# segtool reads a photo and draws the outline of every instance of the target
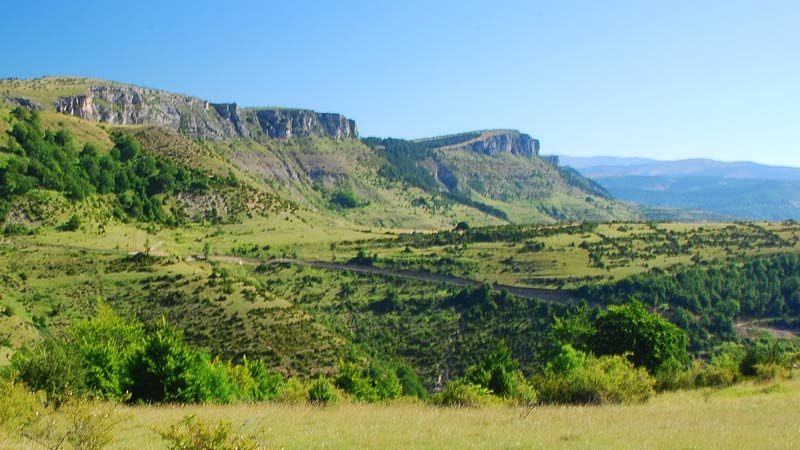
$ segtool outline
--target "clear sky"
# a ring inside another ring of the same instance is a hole
[[[3,4],[0,77],[33,77],[51,74],[97,77],[189,94],[220,102],[234,101],[245,106],[290,106],[342,113],[358,121],[360,134],[412,138],[489,128],[515,128],[541,138],[543,154],[642,156],[666,159],[700,157],[800,166],[800,1],[609,0],[494,1],[290,1],[7,1]]]

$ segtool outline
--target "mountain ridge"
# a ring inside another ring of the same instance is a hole
[[[708,176],[743,179],[751,178],[777,180],[800,180],[800,168],[785,166],[775,166],[746,161],[725,162],[706,158],[695,158],[665,161],[643,158],[591,157],[580,157],[558,156],[561,163],[572,167],[578,170],[585,176],[594,178],[628,176]]]
[[[115,133],[134,135],[146,145],[146,149],[155,153],[189,167],[199,164],[194,158],[210,154],[201,166],[215,169],[215,178],[254,183],[251,193],[265,191],[313,213],[343,218],[357,225],[373,225],[406,228],[445,228],[462,221],[486,225],[512,222],[599,221],[637,218],[636,209],[616,202],[601,187],[539,155],[540,141],[521,131],[504,129],[476,131],[411,141],[399,139],[360,138],[355,121],[337,113],[321,113],[305,109],[272,107],[239,107],[237,103],[214,103],[193,96],[90,78],[47,77],[28,80],[0,79],[0,100],[8,114],[14,105],[42,111],[42,119],[53,133],[66,126],[79,134],[106,135],[104,148],[109,148],[109,137]],[[231,210],[224,198],[205,196],[204,200],[188,202],[199,217]],[[0,128],[13,126],[10,117]]]
[[[5,101],[32,109],[49,110],[111,125],[157,125],[181,132],[193,138],[215,140],[262,137],[279,139],[297,136],[315,136],[339,139],[358,136],[355,122],[337,113],[321,113],[306,109],[258,107],[241,108],[235,103],[215,103],[190,95],[172,93],[157,89],[87,78],[59,77],[44,77],[31,80],[9,79],[0,80],[0,90]],[[51,91],[50,95],[27,95],[31,91]]]

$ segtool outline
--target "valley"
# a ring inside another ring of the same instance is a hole
[[[540,141],[517,130],[483,130],[417,140],[359,137],[355,122],[339,114],[280,108],[244,108],[146,88],[91,79],[47,77],[33,80],[0,79],[0,366],[5,377],[0,389],[12,404],[38,403],[30,396],[43,395],[48,405],[39,412],[68,420],[57,408],[111,407],[135,418],[136,428],[114,428],[121,437],[118,448],[132,448],[131,436],[163,419],[175,423],[192,406],[171,407],[163,403],[203,404],[201,417],[248,417],[266,401],[264,421],[284,414],[301,424],[320,413],[315,404],[342,404],[321,419],[333,431],[345,415],[374,416],[351,428],[393,426],[384,418],[396,412],[411,421],[409,409],[432,416],[431,421],[498,422],[513,439],[534,440],[544,446],[581,447],[600,438],[622,442],[623,429],[567,433],[557,422],[563,413],[575,420],[636,422],[639,411],[663,419],[662,407],[743,408],[735,391],[764,403],[784,404],[798,389],[791,376],[798,359],[800,320],[800,226],[794,221],[736,221],[696,212],[645,207],[617,200],[599,184],[539,153]],[[321,445],[328,433],[305,442],[286,423],[287,438],[266,441],[300,447]],[[441,449],[443,436],[428,431],[425,438],[405,436],[423,446]],[[543,421],[564,439],[556,443],[530,429]],[[594,415],[592,408],[570,409],[565,404],[615,405]],[[440,410],[431,405],[481,407],[475,410]],[[17,427],[30,434],[36,418]],[[16,379],[40,394],[21,391]],[[340,436],[340,448],[354,442]],[[667,446],[664,435],[653,446]]]

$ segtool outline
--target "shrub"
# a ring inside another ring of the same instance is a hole
[[[755,364],[756,380],[760,382],[766,382],[775,381],[779,379],[790,379],[792,376],[792,370],[780,364],[769,362],[771,363]]]
[[[67,343],[50,339],[46,339],[31,349],[23,349],[14,354],[11,362],[12,372],[32,390],[45,392],[47,402],[58,408],[70,398],[83,396],[87,389],[86,384],[87,372],[75,348]]]
[[[229,365],[222,362],[218,359],[210,360],[207,355],[201,354],[200,357],[201,361],[196,369],[196,378],[194,381],[195,401],[211,401],[217,403],[228,403],[238,399],[237,394],[237,387],[229,377]]]
[[[528,383],[520,370],[518,361],[512,358],[509,351],[504,342],[500,342],[492,354],[478,365],[469,368],[465,377],[466,382],[486,389],[493,394],[499,397],[512,400],[524,404],[535,402],[537,397],[536,392]]]
[[[334,192],[331,196],[330,200],[333,205],[340,208],[346,209],[355,208],[363,205],[365,202],[358,198],[352,190],[348,189],[343,189]]]
[[[38,396],[26,390],[22,384],[12,382],[0,377],[0,428],[11,431],[16,431],[20,430],[34,422],[37,417],[42,415],[44,409],[42,399]]]
[[[78,450],[99,450],[111,444],[113,440],[113,428],[124,419],[116,414],[110,404],[79,402],[68,404],[57,413],[49,409],[45,409],[39,412],[34,420],[25,426],[20,434],[44,448],[57,449],[66,446]]]
[[[413,368],[406,364],[402,364],[397,367],[396,372],[397,377],[401,385],[403,395],[416,397],[422,399],[427,398],[428,392],[422,384]]]
[[[343,391],[354,399],[360,401],[373,401],[378,399],[378,394],[367,374],[360,368],[352,363],[348,363],[340,362],[339,369],[334,381],[335,386]]]
[[[400,397],[403,393],[403,389],[395,371],[390,368],[373,364],[369,369],[368,373],[377,395],[377,399],[382,400],[392,400]]]
[[[99,300],[95,316],[88,320],[77,321],[68,331],[71,346],[75,348],[86,370],[86,388],[95,396],[103,399],[120,400],[127,400],[125,391],[132,383],[129,372],[129,367],[133,358],[141,352],[144,344],[144,333],[142,324],[118,317],[106,303]]]
[[[338,404],[340,402],[341,398],[335,386],[323,375],[319,375],[318,379],[312,384],[308,392],[308,402],[315,404],[328,405]]]
[[[15,223],[11,223],[6,225],[2,233],[6,236],[31,235],[35,233],[35,230],[31,229],[24,225]]]
[[[622,305],[610,305],[607,310],[598,315],[595,324],[596,332],[591,343],[591,347],[597,355],[619,355],[627,352],[631,361],[638,367],[646,367],[652,375],[663,369],[685,366],[689,359],[687,350],[688,338],[685,332],[659,315],[650,313],[642,303],[635,301]]]
[[[601,404],[612,403],[637,403],[644,402],[654,394],[655,381],[644,368],[637,368],[623,355],[610,355],[598,357],[576,350],[569,345],[565,345],[560,353],[547,365],[538,385],[540,395],[543,401],[553,403]]]
[[[659,371],[656,376],[656,390],[661,391],[668,391],[684,389],[693,389],[701,385],[701,380],[707,368],[702,361],[696,360],[686,368],[674,368]]]
[[[447,383],[442,391],[433,397],[433,403],[443,406],[476,407],[487,405],[495,402],[496,398],[488,388],[462,380],[454,380]]]
[[[251,399],[258,401],[273,400],[277,398],[285,384],[283,377],[280,374],[267,370],[265,363],[261,360],[251,361],[245,358],[242,364],[248,371],[253,380],[253,387],[250,393]]]
[[[309,386],[298,378],[289,378],[283,385],[278,392],[275,399],[280,402],[291,403],[302,403],[310,401],[310,397]]]
[[[334,382],[335,386],[356,400],[372,402],[373,401],[397,399],[402,393],[402,387],[395,371],[380,365],[372,364],[367,371],[352,363],[340,362],[339,370]]]
[[[194,415],[187,415],[178,423],[171,426],[168,430],[158,432],[168,444],[168,448],[172,450],[256,450],[262,448],[255,438],[254,434],[244,435],[237,433],[230,422],[220,420],[216,425],[198,420]]]
[[[79,229],[81,225],[81,220],[77,214],[73,214],[68,221],[61,225],[59,228],[62,231],[75,231]]]
[[[146,340],[143,351],[133,359],[130,371],[132,379],[131,393],[133,400],[163,402],[195,402],[207,399],[205,388],[198,381],[202,379],[199,372],[203,369],[204,362],[201,356],[188,347],[184,340],[183,335],[162,320],[158,328],[151,333]]]

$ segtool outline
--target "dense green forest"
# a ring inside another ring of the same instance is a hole
[[[797,254],[788,253],[766,257],[758,257],[744,262],[726,261],[701,265],[677,267],[668,271],[658,269],[605,285],[588,285],[577,292],[584,298],[595,302],[611,304],[637,299],[663,311],[673,322],[689,332],[691,339],[691,348],[696,351],[708,350],[721,342],[735,340],[734,323],[738,320],[765,318],[776,324],[792,327],[797,327],[800,313],[800,267]]]
[[[118,206],[113,212],[118,217],[175,225],[185,220],[179,208],[170,207],[165,211],[165,196],[181,192],[201,192],[220,182],[194,170],[179,166],[164,158],[157,158],[151,153],[144,151],[140,143],[132,136],[119,133],[113,135],[115,146],[106,152],[88,143],[79,152],[71,134],[63,129],[57,131],[45,130],[36,111],[18,107],[11,112],[15,121],[9,133],[11,141],[8,149],[2,149],[6,154],[5,163],[0,169],[0,213],[6,209],[14,198],[34,189],[48,189],[63,193],[68,199],[81,200],[92,194],[113,195]]]

